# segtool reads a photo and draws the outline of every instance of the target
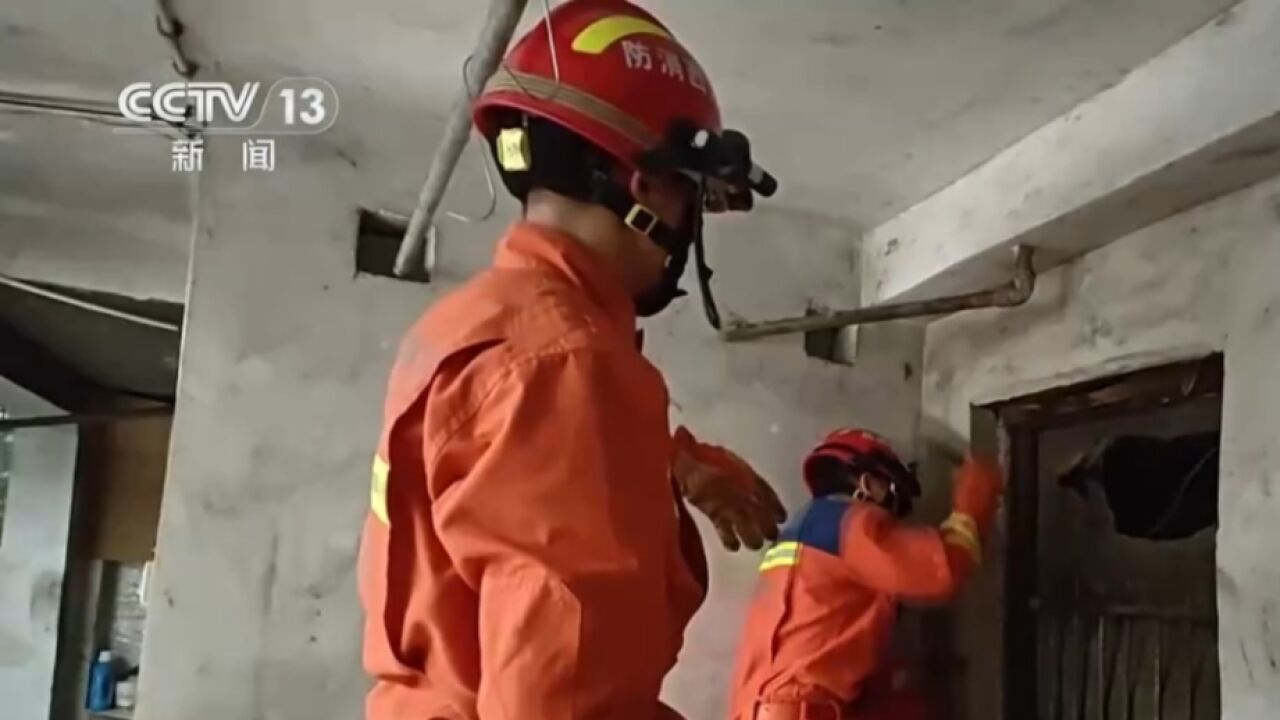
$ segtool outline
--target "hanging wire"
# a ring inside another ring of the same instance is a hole
[[[1209,450],[1192,468],[1181,480],[1176,494],[1160,520],[1144,534],[1150,537],[1163,530],[1175,516],[1182,503],[1193,478],[1203,467],[1207,461],[1218,453],[1219,448],[1215,447]]]
[[[561,86],[561,75],[551,16],[551,9],[550,0],[542,0],[544,18],[543,22],[547,35],[554,80],[554,87],[551,93],[544,98],[539,98],[539,96],[523,85],[517,75],[511,72],[504,59],[500,67],[505,71],[516,86],[528,96],[547,101],[553,100],[558,96]]]
[[[466,223],[472,223],[481,222],[489,219],[496,213],[497,199],[496,187],[485,151],[480,149],[479,160],[484,176],[489,197],[488,207],[481,215],[474,217],[452,211],[446,210],[445,215],[455,220]],[[470,100],[474,102],[478,94],[472,86],[468,71],[474,55],[468,55],[462,65],[462,75],[464,87]]]
[[[555,87],[551,95],[548,99],[554,99],[559,92],[561,84],[561,76],[559,63],[553,28],[551,20],[551,11],[550,0],[542,0],[544,15],[544,24],[547,35],[553,71],[553,76],[555,80]]]
[[[474,217],[452,211],[444,211],[447,217],[465,223],[475,223],[490,219],[496,213],[497,199],[496,186],[486,153],[482,148],[479,157],[486,184],[489,200],[487,208],[481,215]],[[559,93],[561,84],[561,74],[551,17],[551,9],[550,0],[542,0],[544,16],[543,23],[547,34],[555,86],[551,94],[542,100],[554,100]],[[472,85],[468,70],[474,56],[468,54],[462,65],[462,74],[464,86],[471,101],[475,102],[479,93]],[[538,97],[520,84],[518,78],[508,70],[508,74],[521,90],[532,97]],[[507,69],[505,59],[502,63],[503,70]]]

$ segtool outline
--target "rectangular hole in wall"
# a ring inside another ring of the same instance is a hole
[[[1222,375],[1222,357],[1218,356],[1057,389],[993,406],[1008,441],[1010,476],[1004,661],[1005,717],[1045,720],[1123,718],[1159,720],[1198,720],[1220,717],[1215,560]]]
[[[431,279],[424,267],[417,267],[410,273],[403,277],[397,276],[394,271],[395,262],[405,234],[407,222],[400,218],[391,216],[385,212],[373,211],[360,208],[358,220],[355,258],[356,272],[403,280],[424,283]]]

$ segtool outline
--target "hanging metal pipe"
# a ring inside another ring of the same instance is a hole
[[[1015,250],[1015,271],[1011,280],[1004,285],[988,290],[925,300],[872,306],[863,308],[753,323],[738,322],[732,323],[719,333],[725,342],[739,342],[777,335],[835,329],[847,326],[910,318],[949,314],[965,310],[993,307],[1014,307],[1024,303],[1033,295],[1036,277],[1032,262],[1033,252],[1031,247],[1017,246]]]
[[[397,256],[394,270],[396,275],[402,277],[411,273],[414,267],[425,267],[428,273],[433,269],[425,266],[424,257],[430,255],[423,250],[428,229],[431,225],[462,153],[470,137],[472,96],[469,88],[482,88],[497,68],[509,44],[528,0],[493,0],[475,50],[466,68],[463,86],[453,107],[442,139],[419,196]]]
[[[0,432],[27,428],[69,425],[84,425],[99,424],[161,416],[171,416],[174,409],[170,406],[157,406],[155,407],[122,409],[113,411],[93,412],[19,418],[0,418]]]

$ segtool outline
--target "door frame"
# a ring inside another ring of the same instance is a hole
[[[1045,430],[1061,428],[1113,417],[1166,408],[1209,397],[1222,397],[1225,359],[1220,352],[1199,358],[1100,378],[971,408],[971,441],[975,450],[997,455],[1006,473],[1005,513],[1008,539],[1037,537],[1039,492],[1039,434]],[[1038,690],[1036,615],[1033,602],[1038,574],[1037,543],[1006,541],[1004,563],[1004,612],[1000,660],[1003,718],[1036,719]]]

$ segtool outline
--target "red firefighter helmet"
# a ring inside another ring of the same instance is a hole
[[[570,0],[559,6],[515,44],[474,105],[474,122],[482,134],[491,137],[496,132],[495,109],[514,109],[549,120],[586,138],[634,171],[640,155],[661,145],[674,122],[683,121],[714,134],[721,133],[720,112],[713,90],[698,62],[652,14],[624,0]]]
[[[699,63],[653,15],[625,0],[569,0],[554,10],[516,43],[474,104],[474,124],[489,141],[507,189],[523,202],[531,188],[541,187],[608,208],[628,226],[649,238],[669,254],[660,284],[636,299],[637,314],[648,316],[660,311],[682,294],[679,283],[692,247],[706,316],[713,327],[720,328],[720,318],[712,295],[702,231],[702,213],[752,209],[754,195],[771,196],[777,191],[777,181],[752,159],[749,139],[741,132],[723,129],[715,94]],[[694,197],[679,224],[669,224],[634,199],[629,189],[630,172],[673,173],[690,181],[682,184]],[[596,155],[613,167],[600,167]]]
[[[920,484],[913,471],[903,463],[886,440],[872,432],[860,429],[843,428],[832,432],[806,457],[803,467],[804,479],[812,494],[817,497],[838,493],[852,493],[855,488],[851,485],[862,472],[872,473],[886,480],[890,486],[889,509],[902,516],[910,512],[913,499],[920,494]]]

